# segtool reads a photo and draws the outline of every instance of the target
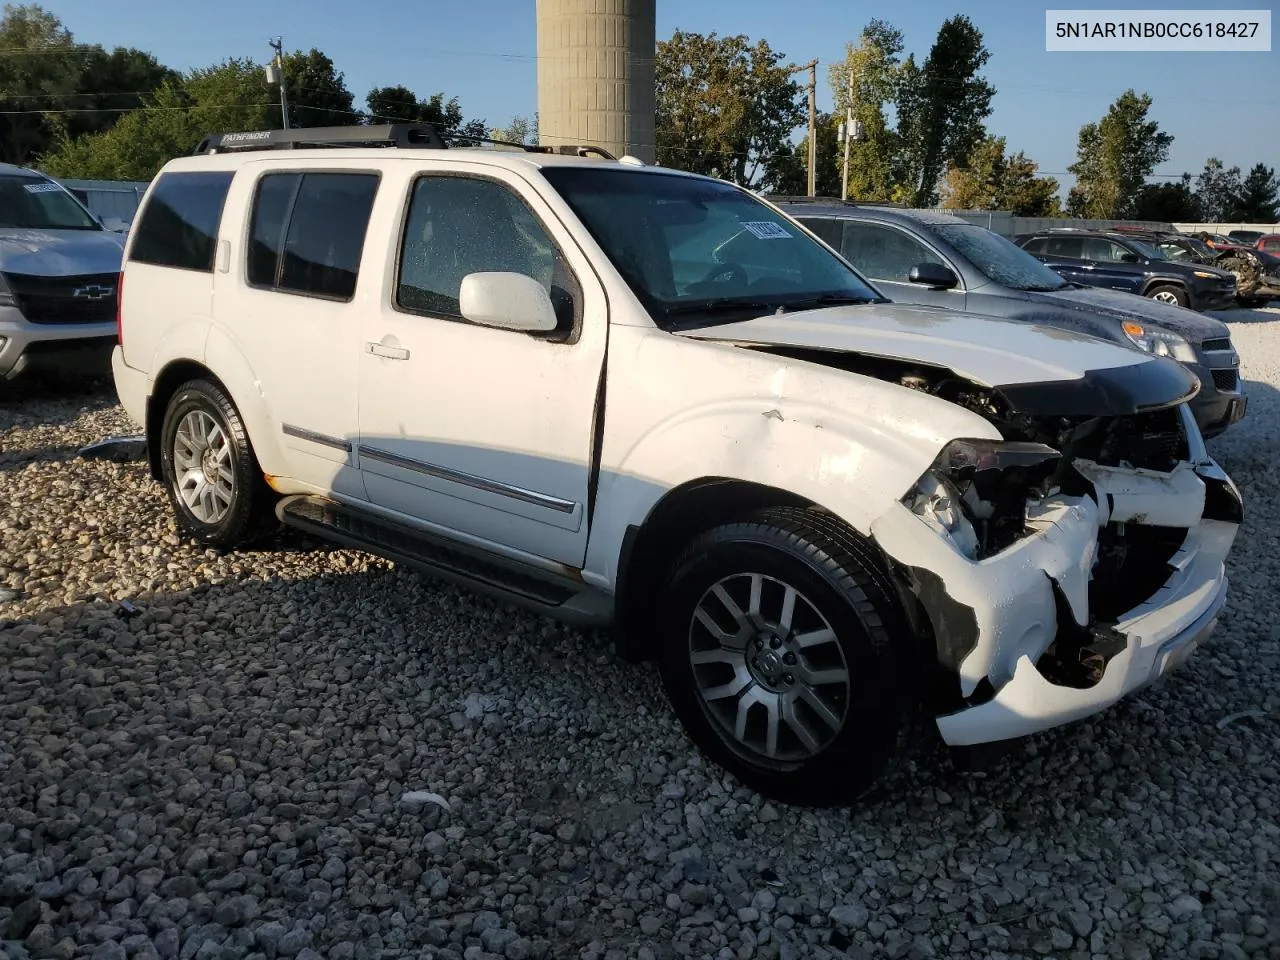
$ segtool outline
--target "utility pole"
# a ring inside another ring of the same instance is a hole
[[[808,122],[808,172],[807,195],[811,197],[816,196],[816,88],[817,66],[819,61],[815,58],[807,64],[792,67],[790,73],[796,73],[807,69],[809,73],[809,80],[807,88],[809,117]]]
[[[842,133],[843,141],[842,200],[847,201],[848,197],[849,164],[850,152],[850,144],[853,134],[854,113],[853,108],[853,72],[850,68],[848,72],[848,100],[846,106],[846,119]]]
[[[278,84],[283,126],[284,129],[290,129],[288,103],[285,82],[282,43],[282,36],[268,42],[275,52],[275,57],[272,64],[267,70],[268,83],[274,82]]]

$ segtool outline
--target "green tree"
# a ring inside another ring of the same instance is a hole
[[[81,73],[82,50],[77,48],[70,33],[56,16],[35,4],[18,6],[6,3],[0,23],[0,162],[28,164],[47,150],[57,135],[57,125],[51,122],[52,117],[61,115],[48,112],[68,109],[73,103]]]
[[[936,202],[936,188],[948,161],[963,167],[972,149],[984,135],[984,121],[990,113],[994,87],[978,74],[991,56],[983,44],[983,36],[966,15],[960,14],[945,20],[922,67],[917,68],[911,56],[898,72],[897,116],[899,138],[902,146],[900,164],[901,182],[913,189],[916,206],[928,206]]]
[[[851,105],[854,118],[861,126],[861,138],[849,144],[849,199],[883,200],[891,196],[894,186],[894,161],[900,149],[898,137],[887,121],[886,108],[895,98],[899,79],[900,55],[904,47],[902,33],[885,21],[874,18],[862,31],[857,45],[846,44],[845,60],[830,67],[829,77],[838,118],[843,118]],[[836,160],[838,175],[843,173],[843,144],[837,144]]]
[[[161,166],[174,157],[190,153],[206,134],[270,128],[279,124],[279,104],[264,84],[262,66],[248,59],[231,59],[215,66],[190,71],[179,84],[167,80],[156,92],[145,97],[143,107],[125,114],[108,130],[73,138],[64,136],[41,166],[55,176],[98,179],[146,180],[154,176]]]
[[[792,196],[806,195],[808,187],[808,164],[809,146],[807,134],[792,147],[778,152],[766,160],[762,185],[774,193]],[[841,188],[840,171],[838,165],[838,154],[842,147],[838,137],[839,117],[819,111],[816,116],[817,148],[815,168],[815,190],[817,195],[839,197]]]
[[[1057,196],[1059,185],[1055,178],[1037,176],[1038,165],[1022,152],[1005,157],[1006,138],[988,136],[980,140],[971,151],[966,165],[949,164],[940,189],[942,205],[950,209],[983,209],[1008,211],[1017,216],[1058,216],[1062,210]]]
[[[420,100],[413,91],[403,86],[375,88],[366,97],[369,122],[378,123],[404,122],[430,124],[444,134],[478,137],[487,136],[487,126],[482,119],[465,120],[457,96],[446,101],[444,93],[437,93],[425,100]]]
[[[1280,219],[1280,183],[1277,179],[1274,168],[1268,168],[1264,163],[1256,163],[1242,182],[1239,192],[1233,219],[1240,222],[1261,223],[1273,223]]]
[[[525,144],[538,144],[538,116],[536,112],[531,118],[516,115],[507,127],[494,127],[489,132],[489,136],[496,139]]]
[[[1078,134],[1077,161],[1067,169],[1078,178],[1068,197],[1068,209],[1073,216],[1100,219],[1131,218],[1138,197],[1156,166],[1167,158],[1174,136],[1159,130],[1158,122],[1147,119],[1152,102],[1151,96],[1129,89],[1112,104],[1101,122],[1083,125]]]
[[[109,129],[125,112],[142,107],[145,95],[155,92],[164,82],[180,82],[181,74],[161,64],[151,53],[133,48],[117,48],[109,52],[98,45],[84,50],[74,103],[77,112],[66,114],[61,130],[71,137]]]
[[[1191,174],[1184,174],[1179,182],[1145,185],[1138,194],[1132,213],[1134,219],[1164,222],[1194,222],[1200,220],[1201,212],[1191,185]]]
[[[1203,170],[1196,179],[1195,196],[1202,220],[1209,223],[1235,220],[1234,213],[1241,199],[1242,184],[1240,168],[1235,166],[1227,169],[1219,158],[1212,157],[1207,160]]]
[[[358,123],[364,118],[353,109],[353,95],[346,87],[343,73],[336,70],[331,59],[315,47],[306,52],[297,51],[284,55],[284,77],[289,105],[290,127],[342,126]],[[266,86],[265,74],[259,67],[259,83],[265,92],[279,96],[274,88]],[[279,108],[271,126],[279,126]]]
[[[790,150],[787,137],[808,117],[800,99],[801,89],[781,53],[775,51],[763,40],[753,44],[743,35],[722,37],[676,31],[672,38],[658,43],[656,66],[656,92],[657,162],[662,165],[715,176],[743,185],[755,184],[770,157]]]

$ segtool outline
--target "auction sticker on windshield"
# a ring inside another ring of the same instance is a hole
[[[33,194],[57,192],[61,192],[61,187],[53,183],[45,183],[24,184],[24,189],[29,193]]]
[[[1271,51],[1271,9],[1235,10],[1046,10],[1046,51],[1071,52],[1104,51],[1142,52],[1147,51],[1207,51]]]
[[[793,235],[779,224],[769,221],[762,222],[743,222],[741,225],[759,239],[790,239]]]

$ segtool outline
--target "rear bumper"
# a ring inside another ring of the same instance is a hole
[[[147,402],[151,387],[150,380],[147,374],[125,364],[121,348],[117,344],[111,354],[111,368],[117,395],[124,410],[135,423],[145,428]]]
[[[98,375],[106,376],[110,369],[110,351],[116,339],[116,323],[68,324],[33,324],[26,320],[15,306],[0,306],[0,378],[10,379],[28,371],[46,370],[53,372]]]

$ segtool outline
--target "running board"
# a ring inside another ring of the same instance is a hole
[[[294,495],[283,498],[276,504],[276,515],[283,524],[343,546],[360,550],[520,605],[561,620],[584,625],[603,625],[611,620],[612,600],[575,578],[514,561],[449,539],[400,525],[367,511],[314,495]]]

